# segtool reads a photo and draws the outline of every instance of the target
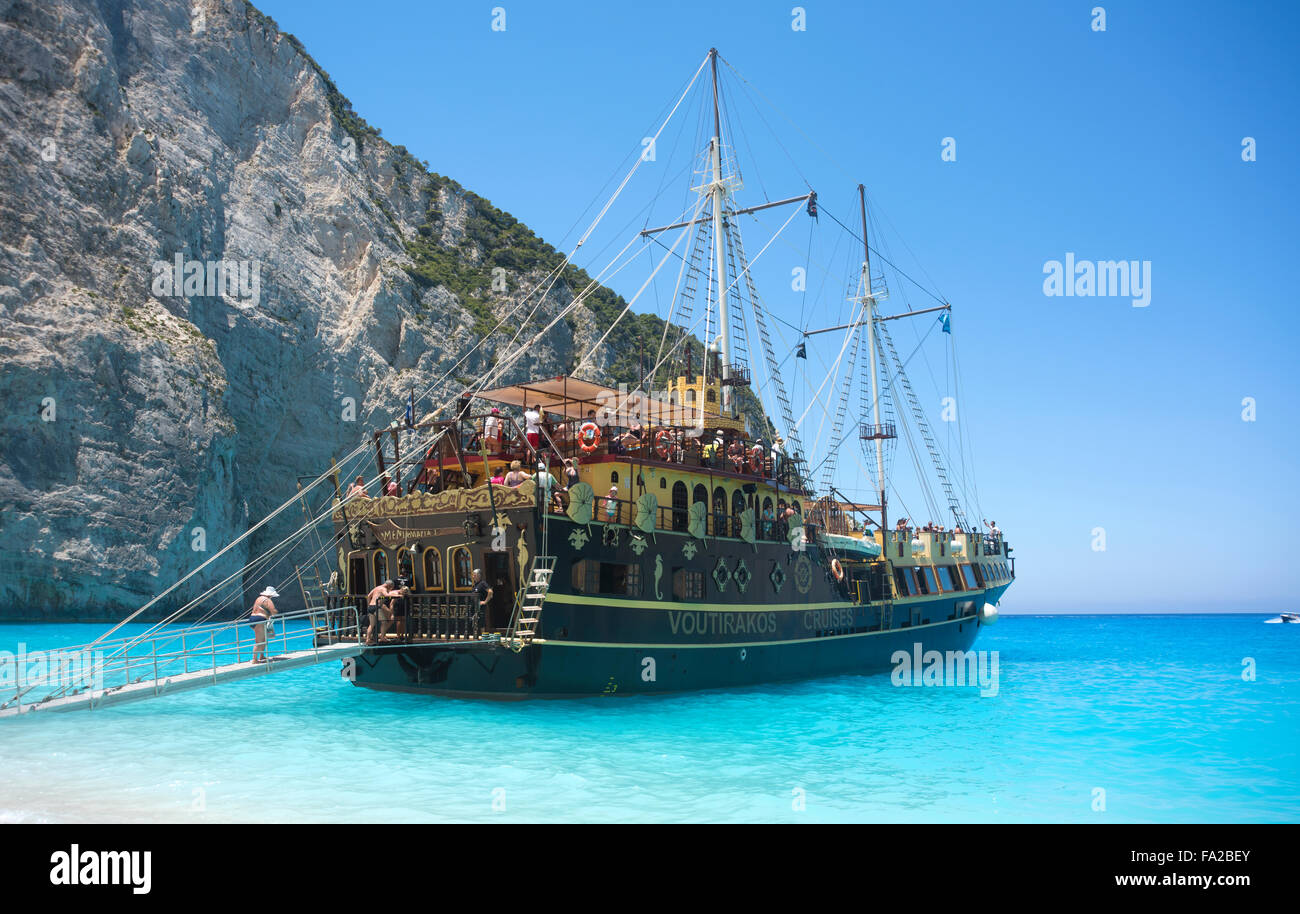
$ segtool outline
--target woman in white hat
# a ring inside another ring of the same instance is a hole
[[[266,625],[271,616],[275,615],[277,611],[272,600],[280,596],[274,587],[268,586],[257,598],[251,611],[249,620],[255,632],[255,645],[252,663],[266,662],[266,650],[267,638]]]

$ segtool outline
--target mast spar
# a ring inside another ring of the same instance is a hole
[[[868,241],[864,185],[860,183],[858,187],[860,198],[860,203],[864,257],[862,274],[863,302],[866,309],[865,319],[869,343],[869,367],[871,382],[872,412],[872,423],[876,446],[877,481],[880,489],[881,521],[882,532],[886,527],[886,500],[883,453],[884,441],[881,436],[880,409],[877,370],[875,314],[875,300],[872,290],[870,266],[870,249]]]
[[[721,412],[730,414],[732,407],[732,396],[729,382],[731,377],[731,349],[729,319],[726,290],[727,289],[723,241],[723,213],[725,193],[722,177],[722,164],[720,134],[719,96],[716,48],[711,48],[710,53],[712,77],[714,132],[711,143],[712,182],[710,186],[713,212],[713,236],[718,294],[719,335],[718,347],[721,364]]]

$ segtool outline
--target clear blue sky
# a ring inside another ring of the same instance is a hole
[[[791,30],[791,2],[645,4],[496,2],[447,4],[262,0],[257,6],[300,39],[367,120],[391,140],[511,213],[561,248],[582,211],[674,98],[712,45],[830,156],[762,109],[797,163],[799,174],[745,101],[733,109],[746,123],[754,158],[741,163],[756,199],[802,193],[805,176],[835,216],[852,218],[853,186],[861,180],[893,228],[899,263],[950,299],[963,373],[961,407],[972,437],[982,506],[1015,543],[1020,578],[1003,605],[1009,611],[1116,609],[1294,609],[1288,573],[1300,520],[1295,478],[1298,419],[1290,274],[1296,261],[1300,12],[1294,3],[1106,2],[1106,32],[1090,29],[1092,2],[921,2],[884,4],[805,2],[807,31]],[[1043,264],[1069,252],[1081,259],[1151,261],[1152,297],[1147,309],[1118,298],[1050,298],[1043,295]],[[809,234],[801,222],[767,264],[778,283],[768,305],[797,324],[800,303],[780,289]],[[630,298],[648,267],[611,283]],[[1240,144],[1247,135],[1258,141],[1258,162],[1243,163]],[[942,138],[956,138],[957,161],[940,161]],[[1257,422],[1242,422],[1242,398],[1256,398]],[[496,5],[506,8],[506,31],[490,28]],[[1091,549],[1096,526],[1106,528],[1106,552]],[[923,371],[917,392],[938,398]],[[933,303],[912,289],[912,307]]]

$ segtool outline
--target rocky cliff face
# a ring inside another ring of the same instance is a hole
[[[294,493],[297,474],[316,474],[399,408],[409,387],[424,388],[472,346],[486,322],[548,265],[549,249],[503,213],[383,140],[359,118],[301,46],[243,0],[0,0],[0,392],[0,618],[118,618],[187,573]],[[611,292],[534,349],[509,377],[563,373],[608,322]],[[236,571],[302,521],[293,510],[238,548],[196,584],[208,585]],[[490,340],[458,373],[462,381],[481,376],[507,340]],[[507,268],[508,293],[493,292],[481,272],[494,263]],[[572,298],[572,281],[558,284],[542,309],[551,316]],[[282,567],[246,576],[248,588],[282,580]],[[598,380],[620,356],[617,345],[591,374]]]

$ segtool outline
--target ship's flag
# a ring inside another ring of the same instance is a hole
[[[805,359],[807,358],[806,351],[806,344],[801,342],[798,345],[795,352],[795,357]]]
[[[951,334],[950,323],[950,316],[948,312],[945,312],[941,317],[942,332]]]
[[[412,388],[408,397],[408,403],[406,409],[406,413],[405,420],[407,428],[414,428],[414,411],[413,388]]]

